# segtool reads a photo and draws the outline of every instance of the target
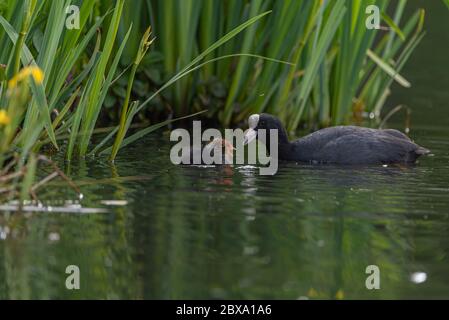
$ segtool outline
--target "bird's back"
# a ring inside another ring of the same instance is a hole
[[[338,126],[320,130],[306,136],[291,143],[288,151],[282,150],[280,155],[288,155],[289,160],[309,162],[346,164],[370,164],[393,163],[413,163],[421,155],[429,153],[427,149],[421,147],[413,142],[404,134],[396,130],[390,129],[380,130],[354,126]]]

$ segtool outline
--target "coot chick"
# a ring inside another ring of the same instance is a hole
[[[194,147],[190,147],[186,155],[182,157],[181,164],[190,164],[195,165],[194,160],[194,155],[197,155],[201,160],[202,165],[206,164],[202,156],[204,149],[212,158],[214,155],[214,153],[218,148],[222,148],[221,151],[222,154],[221,163],[212,163],[212,165],[219,164],[233,164],[233,152],[235,148],[233,146],[230,142],[225,139],[220,138],[216,138],[203,147],[199,148]]]
[[[393,129],[373,129],[355,126],[339,126],[322,129],[290,143],[287,134],[280,120],[269,114],[255,114],[249,117],[249,128],[245,135],[245,145],[257,137],[258,130],[266,129],[266,141],[267,151],[270,152],[270,140],[269,129],[278,129],[278,156],[279,160],[313,163],[344,164],[383,164],[404,163],[413,164],[419,156],[430,154],[429,150],[414,143],[405,134]]]

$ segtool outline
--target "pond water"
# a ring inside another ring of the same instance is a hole
[[[57,298],[140,299],[255,298],[296,299],[305,297],[335,299],[449,298],[449,109],[449,53],[448,11],[441,6],[433,3],[427,12],[428,34],[403,74],[415,85],[409,90],[396,89],[389,107],[405,102],[412,110],[411,136],[420,144],[432,150],[434,156],[424,158],[414,167],[362,167],[314,166],[282,163],[276,176],[260,176],[256,170],[242,166],[209,168],[174,166],[169,162],[168,133],[157,133],[123,151],[114,166],[98,160],[61,165],[80,186],[84,197],[81,202],[84,207],[105,208],[106,212],[77,214],[54,211],[45,213],[0,213],[0,298]],[[38,193],[44,199],[55,200],[77,200],[74,192],[67,188],[52,187]],[[369,290],[365,287],[366,269],[371,264],[380,268],[380,290]],[[80,290],[67,290],[65,284],[69,264],[80,268]],[[398,113],[388,125],[403,130],[403,116]]]

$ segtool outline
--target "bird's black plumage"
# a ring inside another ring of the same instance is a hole
[[[278,156],[280,160],[285,160],[301,162],[342,164],[380,164],[403,163],[414,163],[418,157],[429,153],[429,150],[418,145],[412,141],[404,134],[396,130],[390,129],[376,129],[354,126],[339,126],[322,129],[290,143],[287,134],[280,120],[268,114],[261,114],[257,116],[257,125],[253,128],[256,132],[261,129],[278,129]],[[270,152],[270,137],[267,130],[267,139],[265,142],[267,146],[268,152]]]

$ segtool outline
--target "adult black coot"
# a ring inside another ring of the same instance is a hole
[[[414,143],[404,134],[396,130],[390,129],[373,129],[355,126],[339,126],[322,129],[290,143],[287,134],[280,120],[269,114],[255,114],[249,117],[249,128],[245,134],[245,145],[257,137],[258,130],[265,129],[267,151],[270,152],[270,140],[269,129],[278,129],[278,156],[279,160],[314,163],[345,164],[375,164],[414,163],[419,156],[429,154],[429,150]]]

